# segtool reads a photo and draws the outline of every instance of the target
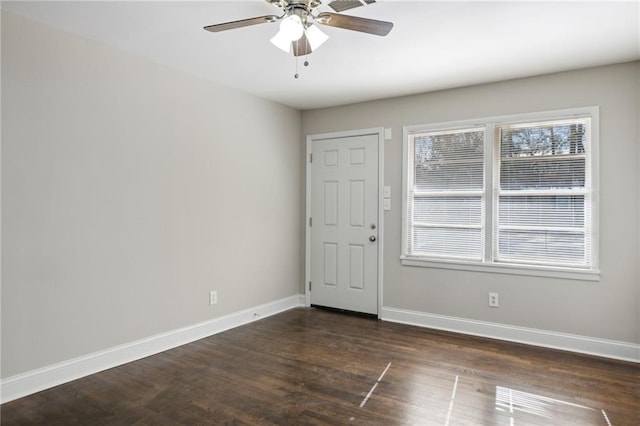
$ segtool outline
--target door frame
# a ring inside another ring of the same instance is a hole
[[[378,210],[377,214],[378,218],[378,253],[377,288],[378,292],[377,296],[377,315],[380,320],[381,316],[383,303],[383,264],[384,242],[384,212],[383,205],[384,201],[383,197],[384,175],[384,157],[385,129],[382,127],[373,128],[339,132],[306,135],[306,197],[305,220],[305,280],[304,284],[305,294],[305,306],[309,307],[311,304],[311,291],[309,287],[311,272],[311,228],[310,224],[311,210],[311,198],[312,176],[311,163],[312,145],[314,141],[329,139],[374,135],[378,135]]]

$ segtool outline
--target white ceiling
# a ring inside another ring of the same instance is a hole
[[[304,57],[298,61],[299,79],[295,79],[296,59],[270,44],[269,39],[277,32],[278,24],[265,24],[218,33],[203,31],[206,25],[270,14],[279,14],[279,9],[262,0],[245,1],[172,2],[160,1],[90,1],[2,2],[1,7],[29,18],[238,89],[300,109],[324,107],[600,65],[640,59],[640,1],[494,1],[411,1],[383,0],[373,5],[350,10],[343,13],[393,22],[396,26],[386,38],[326,26],[321,29],[330,36],[329,40],[309,57],[310,67],[303,67]]]

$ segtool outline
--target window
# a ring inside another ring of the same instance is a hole
[[[594,155],[597,151],[597,108],[579,109],[424,126],[405,127],[405,159],[403,241],[402,264],[559,276],[584,279],[597,279],[596,233],[595,218],[597,198]]]

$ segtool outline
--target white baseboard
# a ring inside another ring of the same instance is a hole
[[[190,326],[142,339],[76,358],[19,374],[0,381],[0,403],[4,403],[89,375],[171,349],[239,326],[244,325],[293,308],[304,306],[304,295],[297,295],[244,310]]]
[[[382,320],[448,331],[521,343],[544,347],[557,349],[621,360],[635,362],[640,362],[640,345],[636,344],[561,333],[494,323],[413,311],[383,307],[381,316]]]

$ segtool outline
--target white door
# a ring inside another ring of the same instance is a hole
[[[310,304],[372,314],[378,314],[378,234],[379,222],[378,213],[379,181],[378,165],[379,133],[353,136],[311,139],[311,156],[310,257]]]

